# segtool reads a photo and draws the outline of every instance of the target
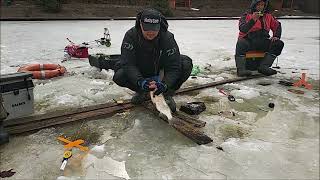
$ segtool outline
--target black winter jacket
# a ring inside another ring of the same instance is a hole
[[[181,65],[180,54],[178,46],[176,42],[172,33],[168,31],[168,24],[164,16],[161,17],[161,25],[159,35],[155,39],[151,41],[145,40],[142,34],[140,27],[140,18],[141,14],[139,13],[136,18],[136,23],[134,27],[127,31],[123,40],[121,48],[121,60],[120,62],[121,66],[125,71],[129,80],[132,84],[136,84],[139,80],[153,76],[159,75],[160,69],[164,69],[164,77],[162,81],[167,84],[169,90],[176,83],[181,73]]]

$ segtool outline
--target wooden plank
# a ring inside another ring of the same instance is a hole
[[[174,121],[172,125],[173,127],[181,133],[195,142],[200,145],[207,144],[213,142],[213,141],[211,138],[204,134],[204,132],[199,129],[193,128],[189,125],[186,123],[182,123],[185,121]]]
[[[18,124],[5,127],[9,134],[16,134],[40,129],[45,128],[56,125],[68,123],[81,120],[87,120],[95,118],[100,118],[108,116],[124,110],[132,108],[134,106],[131,104],[123,104],[125,105],[114,106],[95,110],[77,113],[78,114],[73,114],[65,116],[51,117],[53,118],[44,119],[23,124]]]
[[[209,83],[201,85],[193,86],[194,87],[189,87],[177,90],[175,93],[176,94],[181,94],[196,90],[198,90],[202,89],[216,86],[224,84],[236,82],[246,80],[258,78],[263,77],[265,77],[265,75],[259,74],[255,75],[254,75],[246,77],[237,77],[233,79],[228,79],[220,81]]]
[[[184,114],[183,112],[177,111],[174,114],[173,112],[173,116],[177,118],[181,119],[185,121],[191,125],[195,127],[201,128],[205,126],[206,124],[207,123],[203,121],[195,118],[189,115]]]
[[[44,128],[52,126],[70,122],[80,120],[87,118],[96,118],[100,116],[107,116],[108,114],[112,114],[118,111],[126,109],[133,107],[129,100],[125,100],[122,104],[111,102],[113,103],[108,103],[91,106],[79,108],[73,110],[52,112],[47,114],[41,115],[37,115],[15,119],[5,120],[4,123],[5,128],[8,129],[9,133],[15,134]],[[239,78],[225,80],[192,87],[184,88],[177,91],[176,90],[176,94],[179,94],[201,89],[217,86],[218,85],[256,78],[263,77],[263,75],[255,75],[257,76],[243,77],[237,77]],[[197,123],[199,124],[193,123],[193,126],[198,127],[196,126],[203,127],[203,122]],[[188,118],[181,118],[186,119],[191,120]]]
[[[184,120],[186,119],[180,119],[180,118],[176,116],[172,116],[174,117],[170,120],[170,125],[176,129],[178,131],[196,143],[200,145],[211,143],[213,141],[211,138],[204,134],[204,132],[199,128],[195,127],[191,124],[186,121]],[[145,103],[144,107],[152,112],[156,115],[158,115],[159,111],[158,113],[157,109],[150,103],[146,104]],[[168,123],[168,119],[166,118],[160,118],[162,119],[166,122]]]
[[[79,113],[91,111],[99,109],[110,108],[108,107],[118,106],[119,104],[114,102],[107,102],[109,103],[95,105],[91,106],[77,108],[68,110],[69,111],[64,110],[60,110],[43,114],[32,115],[27,117],[23,117],[14,119],[6,120],[3,122],[4,126],[20,125],[30,123],[28,122],[41,121],[44,119],[56,118],[61,116],[67,116]],[[122,103],[121,104],[124,105],[129,104],[130,102],[130,100],[126,100]]]

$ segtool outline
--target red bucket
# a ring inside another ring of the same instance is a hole
[[[79,58],[88,58],[89,54],[88,51],[88,47],[84,46],[77,45],[71,44],[65,47],[64,51],[72,57]]]

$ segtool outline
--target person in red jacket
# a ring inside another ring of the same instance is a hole
[[[281,54],[284,45],[283,41],[280,40],[282,31],[281,24],[269,11],[270,8],[268,0],[253,0],[250,7],[249,11],[242,16],[239,21],[239,33],[238,40],[236,46],[236,51],[235,58],[238,76],[251,76],[251,71],[247,70],[245,64],[245,56],[246,52],[253,50],[261,51],[265,51],[265,57],[261,62],[258,68],[258,72],[268,76],[273,75],[277,73],[274,69],[270,68],[277,56]],[[269,33],[271,29],[273,35],[271,39]]]

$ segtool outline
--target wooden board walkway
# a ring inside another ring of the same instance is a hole
[[[134,105],[130,103],[130,100],[126,100],[122,103],[116,103],[114,102],[91,106],[78,108],[73,110],[63,111],[58,111],[46,114],[41,115],[37,115],[4,121],[4,125],[6,130],[11,134],[17,134],[49,127],[81,120],[88,120],[106,117],[110,116],[114,114],[134,107]],[[188,116],[183,117],[183,114],[174,114],[175,122],[173,125],[173,127],[183,134],[197,143],[200,144],[208,143],[211,139],[203,133],[200,128],[205,126],[205,122],[192,118]],[[180,94],[192,91],[234,82],[263,77],[263,75],[255,75],[257,76],[245,77],[238,77],[233,79],[229,79],[216,82],[209,83],[202,85],[180,89],[175,94]]]

